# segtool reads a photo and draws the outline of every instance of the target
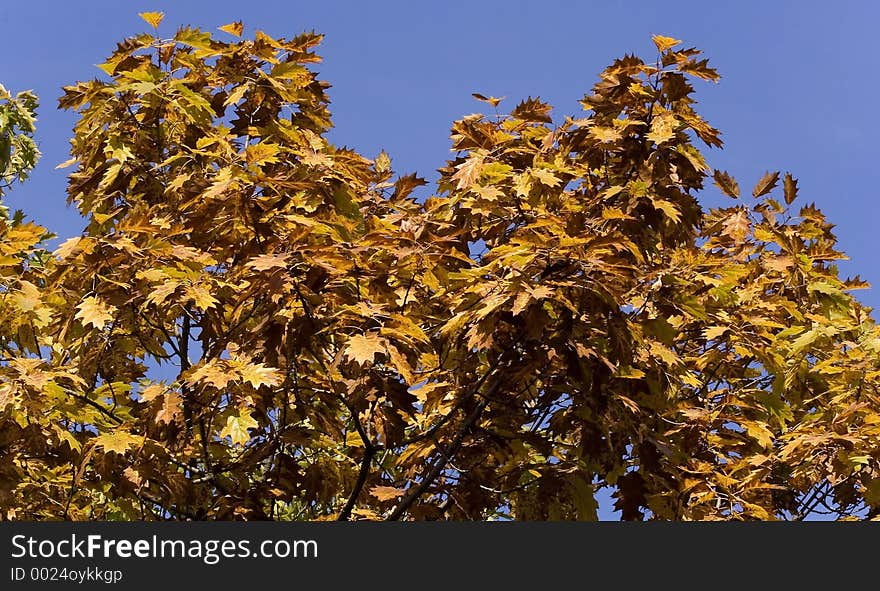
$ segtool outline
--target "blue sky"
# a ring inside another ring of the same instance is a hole
[[[11,191],[6,203],[21,209],[63,238],[80,233],[82,225],[76,212],[65,205],[65,171],[53,167],[65,160],[74,114],[55,110],[61,86],[99,75],[97,67],[123,37],[149,29],[136,12],[156,10],[167,13],[159,33],[170,36],[180,24],[211,29],[241,18],[247,35],[259,28],[276,37],[313,29],[326,34],[319,71],[329,83],[335,123],[330,139],[372,156],[386,149],[399,172],[418,172],[431,180],[449,154],[449,125],[454,119],[482,108],[469,94],[506,95],[508,109],[524,97],[537,95],[554,105],[556,117],[579,112],[577,103],[609,61],[627,52],[653,58],[652,33],[673,36],[702,49],[723,77],[719,84],[698,84],[699,111],[724,133],[725,150],[706,152],[711,165],[734,173],[745,191],[767,170],[791,171],[799,180],[801,199],[815,202],[836,225],[841,247],[852,257],[841,269],[880,286],[880,233],[874,228],[880,216],[875,145],[880,134],[880,120],[873,108],[878,93],[876,25],[880,20],[880,4],[866,0],[829,2],[796,1],[542,1],[346,2],[326,0],[191,1],[32,0],[0,3],[0,81],[10,90],[34,89],[41,98],[37,137],[44,157],[29,183]],[[880,291],[876,288],[860,292],[861,301],[877,307]],[[706,204],[722,203],[715,191],[706,191]]]

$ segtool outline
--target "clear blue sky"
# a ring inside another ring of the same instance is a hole
[[[418,172],[430,179],[449,154],[448,132],[452,120],[481,108],[469,95],[473,92],[507,97],[508,108],[523,97],[538,95],[554,105],[557,117],[578,112],[577,102],[596,80],[597,73],[614,58],[628,52],[653,57],[652,33],[674,36],[703,49],[722,76],[720,84],[698,84],[699,111],[723,132],[726,148],[707,153],[711,165],[732,172],[746,190],[767,170],[789,170],[799,179],[801,199],[815,202],[836,226],[841,245],[853,260],[840,265],[846,275],[858,274],[879,288],[860,292],[860,299],[875,308],[880,301],[880,249],[877,146],[880,130],[875,106],[880,88],[877,33],[880,4],[870,1],[742,1],[738,2],[622,0],[415,2],[394,1],[264,0],[247,2],[224,0],[75,1],[30,0],[0,3],[0,80],[10,90],[34,89],[40,96],[38,140],[44,156],[29,184],[13,190],[6,201],[63,237],[79,234],[82,225],[75,211],[65,207],[65,171],[53,167],[65,160],[74,114],[55,110],[61,86],[99,75],[97,67],[123,37],[149,29],[136,12],[156,10],[167,13],[159,33],[170,36],[182,23],[210,29],[241,18],[249,35],[259,28],[274,36],[290,36],[310,28],[326,34],[319,71],[333,86],[330,92],[336,127],[330,138],[372,157],[385,148],[399,172]],[[707,191],[707,204],[722,202],[713,191]]]

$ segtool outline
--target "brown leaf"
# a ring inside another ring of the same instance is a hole
[[[495,108],[505,97],[497,97],[491,96],[487,97],[479,93],[472,93],[473,97],[478,100],[489,104]]]
[[[778,182],[779,176],[779,172],[777,171],[772,173],[768,172],[762,177],[753,189],[752,195],[756,198],[771,192]]]
[[[723,233],[732,238],[738,243],[743,241],[749,235],[750,227],[747,210],[739,208],[723,222]]]
[[[551,106],[543,102],[536,98],[529,97],[514,108],[511,114],[514,118],[529,122],[533,122],[552,123],[552,119],[549,114],[551,110]]]
[[[738,198],[740,194],[740,190],[736,181],[726,172],[715,169],[713,177],[716,185],[727,195],[733,198]]]
[[[791,205],[796,199],[798,190],[797,183],[798,181],[789,173],[785,173],[783,183],[784,191],[784,200],[787,205]]]
[[[171,423],[175,422],[182,417],[183,402],[179,393],[174,391],[170,391],[165,393],[162,407],[156,415],[155,419],[157,423]]]
[[[370,494],[382,502],[398,498],[404,494],[405,490],[387,486],[375,486],[370,489]]]

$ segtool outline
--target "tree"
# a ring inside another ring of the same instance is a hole
[[[721,148],[720,134],[695,112],[691,79],[719,79],[696,49],[680,49],[678,40],[656,35],[656,64],[629,55],[613,63],[582,102],[585,114],[554,125],[549,104],[530,98],[501,115],[497,98],[474,95],[494,108],[495,116],[470,115],[452,124],[453,159],[442,169],[435,196],[416,200],[417,175],[396,175],[385,152],[372,160],[325,140],[331,124],[324,84],[309,67],[321,36],[241,39],[241,23],[220,27],[232,42],[186,26],[168,40],[147,34],[124,40],[101,68],[108,77],[67,87],[59,105],[80,113],[71,146],[68,198],[88,221],[81,235],[63,243],[40,271],[42,280],[15,292],[33,311],[30,334],[3,327],[9,341],[0,404],[4,427],[2,504],[7,518],[50,519],[596,519],[595,491],[611,486],[624,519],[797,519],[825,509],[841,517],[873,515],[878,498],[878,328],[849,292],[866,284],[839,278],[833,229],[813,204],[796,208],[797,183],[790,174],[768,173],[755,185],[752,202],[704,211],[696,197],[710,179],[733,199],[741,198],[734,178],[710,169],[693,140]],[[4,309],[3,319],[22,318],[21,307]],[[162,14],[144,13],[145,21],[158,28]]]

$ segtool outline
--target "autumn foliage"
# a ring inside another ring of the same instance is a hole
[[[17,217],[1,221],[0,519],[533,519],[596,519],[596,491],[609,486],[623,519],[800,519],[821,511],[844,517],[872,517],[880,504],[880,329],[849,292],[866,284],[839,277],[833,229],[816,207],[801,203],[794,177],[769,172],[746,197],[729,174],[711,169],[695,143],[720,148],[719,133],[695,111],[692,82],[719,79],[699,53],[668,37],[654,36],[658,55],[647,62],[631,55],[615,61],[581,102],[583,114],[553,122],[550,106],[532,97],[503,113],[496,98],[474,95],[496,114],[470,114],[452,125],[453,159],[446,163],[432,196],[415,199],[420,177],[395,173],[385,152],[373,159],[328,143],[328,86],[313,71],[320,35],[241,39],[242,25],[223,26],[222,39],[186,26],[167,39],[147,34],[124,40],[101,67],[105,77],[65,87],[59,105],[79,114],[72,141],[68,197],[86,220],[81,235],[66,240],[51,255],[40,249],[46,231]],[[704,210],[696,196],[711,182],[732,198],[728,207]],[[161,15],[147,12],[145,19],[158,28]]]

